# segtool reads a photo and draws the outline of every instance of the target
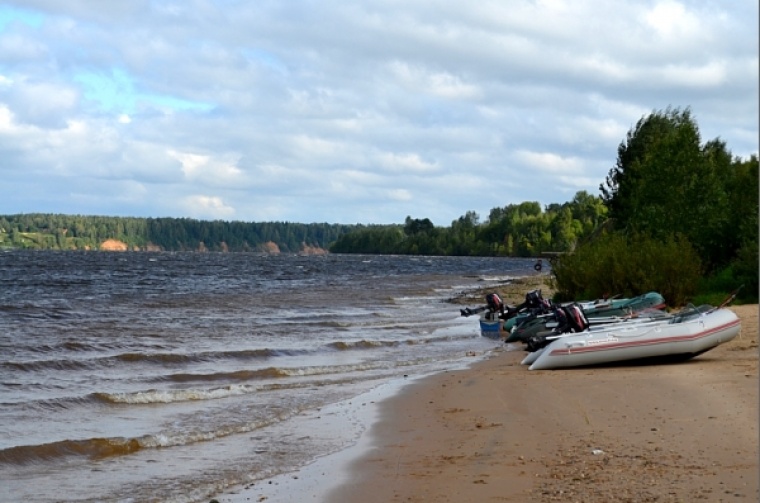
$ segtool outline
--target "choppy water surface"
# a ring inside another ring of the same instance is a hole
[[[346,418],[334,428],[307,428],[303,417],[318,415],[323,406],[347,400],[402,375],[416,376],[462,365],[468,351],[485,351],[495,343],[479,336],[477,322],[459,317],[459,307],[445,301],[462,290],[533,273],[532,261],[511,259],[365,256],[264,256],[249,254],[46,252],[0,251],[0,501],[202,501],[232,485],[260,480],[297,467],[354,442],[359,427]]]

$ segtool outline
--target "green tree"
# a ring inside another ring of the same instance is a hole
[[[744,284],[743,295],[756,299],[759,291],[758,272],[758,216],[760,212],[758,201],[759,168],[758,157],[754,154],[748,161],[734,160],[732,172],[733,176],[728,181],[729,192],[731,196],[731,213],[724,238],[728,244],[735,252],[735,256],[731,261],[732,272],[737,284]]]
[[[477,247],[476,242],[476,234],[479,223],[479,215],[473,211],[468,211],[465,215],[456,220],[452,221],[450,231],[448,234],[448,241],[445,247],[447,255],[469,255],[473,253]]]
[[[617,162],[600,188],[605,203],[618,228],[647,233],[655,238],[681,234],[690,241],[709,266],[716,267],[724,254],[721,248],[724,229],[729,212],[728,199],[720,172],[724,165],[718,162],[725,158],[717,140],[701,148],[699,130],[688,110],[668,109],[642,118],[619,146]]]
[[[408,215],[405,220],[404,231],[408,236],[413,236],[420,233],[429,233],[433,231],[434,225],[429,218],[421,219],[413,219]]]

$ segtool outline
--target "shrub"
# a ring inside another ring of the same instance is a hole
[[[696,294],[702,272],[702,264],[694,249],[685,237],[676,235],[657,240],[645,234],[626,235],[621,233],[606,234],[576,249],[572,254],[563,255],[554,261],[552,268],[557,293],[556,300],[593,299],[608,295],[634,296],[653,291],[659,292],[670,306],[682,306]]]
[[[738,251],[738,256],[733,265],[734,278],[737,284],[745,285],[740,294],[741,298],[748,302],[757,302],[758,296],[758,292],[760,288],[758,280],[758,243],[755,241],[744,245]]]

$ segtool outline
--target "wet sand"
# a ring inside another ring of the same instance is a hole
[[[731,307],[742,319],[742,332],[736,339],[683,364],[629,365],[547,371],[529,371],[519,364],[523,351],[502,351],[468,369],[437,374],[409,384],[398,394],[378,401],[376,412],[366,414],[374,423],[355,448],[321,460],[303,470],[217,498],[221,502],[260,502],[319,501],[327,503],[450,502],[675,502],[759,502],[758,485],[758,305]]]

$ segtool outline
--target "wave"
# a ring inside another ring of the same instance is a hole
[[[358,341],[352,341],[348,342],[344,341],[338,341],[327,344],[327,347],[335,350],[339,350],[368,349],[382,347],[394,347],[404,343],[401,341],[376,341],[360,340]]]
[[[207,381],[230,380],[243,381],[270,378],[287,377],[289,374],[287,370],[274,367],[252,370],[240,370],[228,372],[208,373],[184,373],[170,374],[157,379],[162,381],[167,380],[178,382]]]
[[[0,363],[0,366],[19,371],[32,372],[42,370],[61,370],[66,371],[87,370],[92,369],[92,364],[87,361],[64,359],[58,359],[54,360],[39,360],[19,362],[10,361]]]
[[[195,353],[143,352],[128,352],[106,356],[98,356],[88,359],[76,359],[64,358],[45,360],[14,361],[0,362],[0,366],[16,370],[29,372],[43,370],[95,370],[99,368],[113,368],[115,362],[122,363],[138,363],[162,365],[169,364],[182,364],[206,362],[227,359],[249,360],[264,359],[282,356],[297,356],[307,354],[310,350],[288,349],[265,349],[226,351],[215,351]],[[73,345],[71,349],[82,351],[92,349],[92,345],[69,343],[65,345]]]
[[[66,397],[18,402],[0,402],[0,406],[8,408],[13,407],[26,410],[51,411],[71,410],[83,407],[164,404],[198,401],[215,400],[261,392],[288,389],[296,389],[316,386],[313,381],[305,382],[246,384],[231,384],[227,386],[208,388],[164,389],[152,389],[128,392],[94,392],[84,396]],[[355,382],[356,378],[345,377],[329,381],[330,385]],[[293,374],[304,375],[298,369],[288,372],[284,370],[283,374]],[[318,375],[329,373],[325,368],[311,373]],[[187,376],[180,376],[176,380],[184,380]],[[327,384],[323,381],[320,385]]]
[[[454,340],[472,338],[471,334],[464,334],[460,336],[454,336],[448,335],[442,336],[414,338],[402,340],[368,340],[364,339],[356,341],[337,341],[327,344],[327,347],[334,350],[342,351],[360,349],[369,349],[385,347],[397,347],[407,345],[414,345],[427,344],[441,342],[446,342]]]
[[[480,275],[477,280],[484,282],[496,282],[508,284],[513,282],[516,278],[516,276],[506,275]]]
[[[70,302],[64,299],[48,299],[36,301],[22,301],[18,303],[8,304],[0,304],[0,312],[17,319],[22,320],[47,320],[54,321],[83,319],[87,316],[86,312],[71,305]],[[46,289],[53,285],[45,285]]]
[[[140,362],[161,364],[168,363],[182,363],[205,362],[226,359],[234,359],[247,360],[264,359],[282,356],[295,356],[307,354],[309,350],[291,349],[277,349],[264,348],[260,349],[253,349],[226,351],[213,351],[187,354],[175,353],[123,353],[112,358],[125,362]]]
[[[19,408],[27,411],[31,410],[49,412],[54,412],[88,406],[99,401],[95,398],[95,394],[84,396],[67,396],[47,399],[25,400],[0,402],[0,406],[7,410],[10,408]]]
[[[98,402],[111,405],[124,405],[163,404],[192,401],[215,400],[255,393],[292,389],[311,388],[318,386],[336,385],[353,383],[357,381],[356,377],[341,377],[319,382],[309,381],[305,382],[273,383],[264,383],[257,385],[240,384],[206,389],[195,388],[175,390],[160,390],[154,389],[142,391],[113,393],[107,392],[96,392],[91,395],[92,399]],[[316,375],[330,373],[324,367],[312,373]],[[85,400],[79,399],[77,403],[81,403]]]
[[[191,354],[167,353],[131,353],[124,353],[111,357],[106,358],[106,360],[116,360],[127,363],[136,363],[140,362],[160,364],[171,363],[177,363],[175,364],[198,362],[208,360],[203,355]]]
[[[235,434],[247,433],[288,419],[301,411],[295,410],[290,413],[282,414],[265,419],[238,424],[222,425],[216,430],[179,433],[173,432],[146,435],[136,438],[115,437],[107,438],[92,438],[76,440],[69,439],[43,444],[16,446],[0,450],[0,465],[25,465],[37,463],[51,463],[67,458],[94,460],[133,454],[143,450],[174,447],[209,441]]]
[[[326,350],[338,351],[379,348],[423,344],[451,340],[450,336],[442,337],[415,338],[403,340],[376,340],[336,341],[325,344],[322,348],[300,349],[274,349],[270,348],[192,353],[148,352],[127,352],[114,355],[97,357],[89,359],[60,359],[0,362],[0,367],[5,367],[13,370],[31,372],[42,370],[60,370],[64,371],[95,370],[102,368],[113,368],[115,363],[135,363],[155,365],[200,363],[224,360],[263,360],[286,356],[306,356]],[[251,371],[242,371],[231,377],[239,379],[250,379],[262,377],[277,377],[281,376],[274,368]],[[394,323],[382,328],[387,329],[401,326]],[[83,351],[92,345],[82,344],[79,348]]]
[[[100,351],[111,348],[102,345],[89,343],[81,341],[65,341],[58,344],[51,344],[19,345],[19,348],[34,353],[52,353],[64,351],[80,352],[91,351]]]
[[[12,447],[0,450],[0,463],[5,464],[19,464],[19,465],[49,461],[65,457],[83,456],[92,459],[99,459],[111,456],[129,454],[144,448],[138,439],[108,438],[94,438],[83,440],[67,440],[38,445]]]
[[[100,401],[111,404],[142,404],[171,403],[191,401],[212,400],[247,394],[255,391],[257,389],[250,386],[242,385],[231,385],[226,387],[207,389],[158,390],[150,390],[134,392],[108,393],[104,392],[94,393],[93,396]]]
[[[209,373],[181,373],[167,375],[157,379],[161,381],[169,381],[185,383],[196,381],[200,382],[217,381],[252,381],[273,378],[304,377],[330,375],[345,375],[357,372],[362,372],[399,367],[404,367],[432,361],[429,357],[423,357],[406,360],[395,359],[391,361],[383,360],[341,365],[325,365],[294,367],[270,367],[254,370],[240,370],[227,372]]]

